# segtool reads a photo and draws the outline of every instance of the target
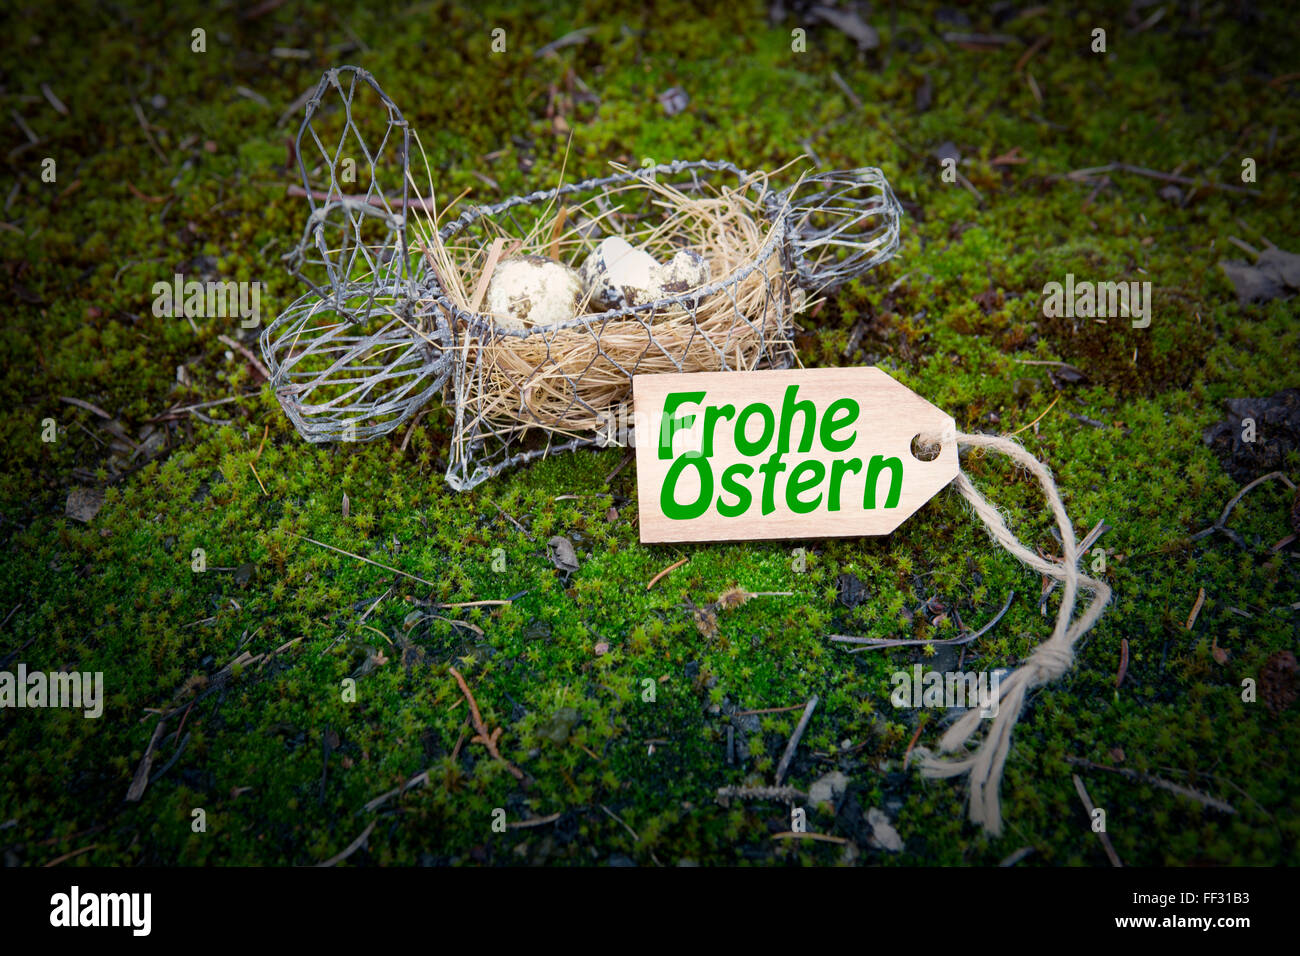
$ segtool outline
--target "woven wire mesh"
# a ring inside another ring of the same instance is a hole
[[[458,358],[451,385],[456,421],[447,480],[456,488],[469,488],[507,468],[556,452],[586,445],[622,444],[633,436],[616,426],[627,421],[633,375],[638,373],[788,367],[793,361],[792,289],[783,220],[772,222],[758,255],[732,274],[682,295],[584,316],[557,325],[521,330],[502,329],[487,315],[466,310],[445,294],[436,299],[436,313],[450,315],[459,335]],[[579,209],[594,201],[603,211],[601,230],[589,237],[592,246],[606,235],[619,235],[619,226],[652,222],[659,215],[650,178],[690,196],[715,194],[720,188],[763,187],[754,175],[723,161],[676,162],[546,190],[469,211],[439,231],[442,241],[487,245],[496,234],[527,234],[532,216],[562,200]],[[756,282],[762,287],[743,310],[737,296],[743,284]],[[710,322],[700,318],[706,308],[713,312]],[[568,264],[580,265],[581,251]]]
[[[394,102],[387,96],[368,72],[352,66],[328,70],[307,102],[305,116],[294,143],[304,193],[310,210],[299,245],[287,256],[290,274],[302,279],[322,298],[344,291],[351,281],[367,275],[385,290],[416,275],[408,254],[406,212],[412,204],[408,176],[412,130]],[[384,183],[394,192],[385,194]]]
[[[391,431],[416,414],[444,386],[452,366],[448,326],[414,318],[417,303],[433,294],[422,259],[409,253],[406,213],[419,205],[411,199],[408,177],[412,132],[398,108],[367,72],[351,66],[326,71],[306,105],[305,117],[295,141],[302,188],[310,210],[301,239],[286,258],[290,273],[302,279],[311,290],[285,310],[261,335],[261,347],[278,400],[301,435],[310,442],[370,440]]]
[[[639,305],[584,315],[556,325],[518,329],[505,327],[446,293],[423,257],[408,244],[408,213],[422,202],[409,194],[411,129],[395,105],[365,71],[346,66],[326,72],[311,99],[297,140],[300,169],[310,212],[299,246],[287,257],[290,270],[312,288],[262,333],[262,349],[277,397],[300,434],[311,442],[369,440],[389,432],[414,415],[437,392],[450,405],[454,422],[446,478],[455,489],[466,490],[514,465],[575,447],[623,444],[635,435],[615,426],[627,422],[632,379],[635,374],[790,367],[795,314],[811,294],[830,290],[894,254],[901,210],[881,172],[871,168],[813,175],[787,191],[769,190],[766,177],[720,161],[675,162],[544,190],[468,211],[439,229],[441,243],[484,250],[498,236],[523,237],[558,204],[603,211],[584,236],[593,248],[605,235],[644,235],[664,209],[650,183],[669,184],[689,197],[749,190],[763,221],[761,243],[748,259],[706,285]],[[584,253],[573,248],[565,261],[575,267]],[[381,182],[401,187],[385,194]]]

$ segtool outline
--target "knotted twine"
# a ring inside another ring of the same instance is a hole
[[[1063,593],[1052,636],[1037,647],[1020,667],[999,682],[998,707],[990,730],[975,750],[959,757],[941,758],[922,746],[913,751],[925,777],[934,778],[969,775],[969,818],[994,836],[1001,834],[1000,782],[1014,729],[1029,691],[1065,675],[1073,661],[1073,644],[1098,621],[1112,595],[1108,584],[1082,574],[1077,567],[1079,556],[1075,534],[1050,470],[1012,439],[998,436],[957,433],[958,447],[985,449],[1005,455],[1035,476],[1057,521],[1064,553],[1060,562],[1046,559],[1026,548],[1008,528],[1001,513],[975,488],[965,471],[960,470],[953,483],[998,544],[1029,567],[1062,583]],[[971,709],[955,722],[939,740],[938,750],[949,754],[965,746],[985,720],[980,709]],[[1071,621],[1080,587],[1092,593],[1092,601],[1078,618]]]

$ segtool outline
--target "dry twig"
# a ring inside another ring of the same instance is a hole
[[[779,788],[783,780],[807,726],[819,700],[818,695],[814,694],[805,705],[804,711],[789,741],[776,770],[775,783]]]
[[[379,821],[372,821],[350,845],[338,854],[328,860],[318,864],[317,867],[331,867],[347,859],[363,845]]]
[[[1203,605],[1205,598],[1205,590],[1202,586],[1199,590],[1198,596],[1190,613],[1185,626],[1187,630],[1191,630]]]
[[[1095,808],[1081,779],[1077,774],[1072,774],[1074,784],[1091,822]],[[1097,830],[1097,834],[1111,863],[1115,867],[1122,867],[1122,863],[1118,857],[1105,830]]]
[[[449,666],[449,670],[457,682],[470,708],[471,718],[476,734],[470,741],[483,744],[494,758],[503,762],[509,771],[521,782],[524,778],[524,773],[500,754],[497,743],[503,729],[499,727],[490,733],[482,718],[476,701],[462,676],[455,668]]]
[[[652,578],[646,586],[646,591],[651,590],[656,583],[674,570],[687,563],[690,557],[684,557],[661,571]]]
[[[1099,770],[1118,774],[1128,779],[1148,784],[1187,798],[1224,813],[1235,814],[1235,809],[1232,805],[1201,792],[1143,772],[1126,768],[1111,767],[1083,759],[1069,756],[1067,760],[1070,764],[1092,770]]]

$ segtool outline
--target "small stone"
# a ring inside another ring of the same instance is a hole
[[[819,805],[823,803],[835,803],[846,790],[849,780],[847,776],[839,771],[831,771],[812,783],[808,791],[809,802],[813,805]]]
[[[594,646],[594,652],[596,656],[603,656],[609,652],[610,646],[607,642],[601,641]]]
[[[575,318],[582,291],[578,274],[566,265],[538,256],[520,256],[506,259],[496,267],[487,291],[485,307],[499,327],[521,331],[534,327],[559,325]]]
[[[904,845],[903,840],[892,824],[887,814],[878,808],[872,807],[867,811],[866,822],[872,829],[871,841],[872,845],[890,852],[902,852]]]
[[[659,94],[659,100],[667,116],[672,116],[684,111],[690,102],[689,96],[680,86],[674,86]]]

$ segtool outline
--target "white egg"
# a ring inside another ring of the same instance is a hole
[[[661,265],[653,256],[636,248],[620,237],[613,236],[603,239],[584,262],[581,272],[582,281],[591,294],[590,301],[594,309],[616,309],[635,306],[658,298],[658,274]]]
[[[663,295],[674,295],[681,294],[708,283],[711,276],[710,266],[706,258],[696,251],[689,249],[684,249],[677,252],[671,260],[660,268],[656,277],[658,288]]]
[[[523,330],[534,327],[558,325],[576,318],[578,303],[582,296],[582,285],[576,271],[562,264],[539,256],[511,257],[501,262],[495,269],[487,290],[485,307],[497,325],[504,328]]]
[[[589,293],[592,310],[605,310],[632,307],[682,294],[707,283],[712,278],[708,260],[698,252],[688,249],[678,251],[668,263],[662,264],[648,253],[615,236],[604,239],[588,257],[581,268],[581,279]]]

